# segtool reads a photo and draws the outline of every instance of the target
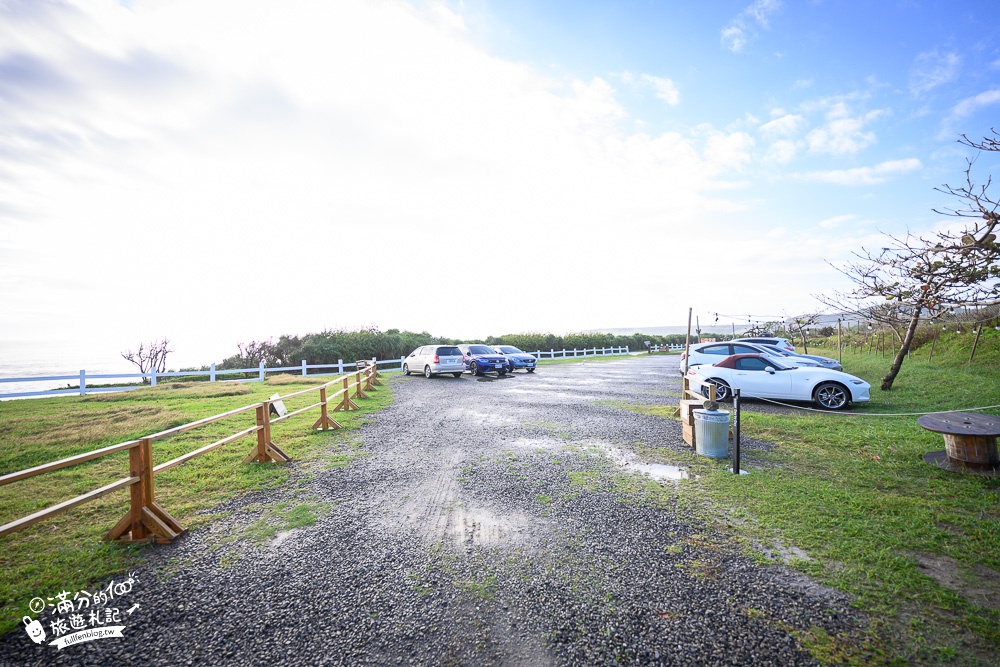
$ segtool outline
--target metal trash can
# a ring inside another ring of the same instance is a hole
[[[717,459],[728,457],[730,413],[728,411],[693,409],[696,451],[700,455]]]

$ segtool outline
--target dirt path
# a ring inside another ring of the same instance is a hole
[[[11,633],[0,644],[0,659],[16,664],[461,664],[474,665],[651,664],[815,664],[801,642],[818,628],[832,636],[851,634],[860,627],[842,598],[777,565],[756,565],[708,520],[706,511],[681,501],[685,482],[655,481],[637,471],[644,455],[682,451],[679,423],[621,409],[623,403],[674,403],[679,392],[677,357],[654,357],[552,365],[508,378],[393,378],[394,403],[361,430],[365,455],[346,467],[302,466],[287,487],[220,507],[230,517],[157,551],[140,571],[134,597],[143,611],[128,620],[125,640],[101,640],[59,651],[30,644],[23,633]],[[247,536],[270,509],[299,503],[322,509],[318,523],[258,544]]]

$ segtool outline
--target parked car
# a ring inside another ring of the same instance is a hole
[[[832,410],[842,409],[853,403],[870,401],[870,386],[868,382],[849,374],[819,367],[796,367],[788,366],[767,355],[759,354],[735,354],[719,361],[715,364],[699,366],[690,370],[687,377],[702,384],[702,393],[708,397],[709,390],[705,383],[716,384],[716,400],[725,400],[731,397],[734,389],[740,389],[742,397],[814,402],[824,408]]]
[[[524,369],[531,373],[535,372],[537,360],[533,355],[524,352],[516,347],[509,345],[492,346],[494,351],[504,356],[508,362],[508,369],[510,373],[517,369]]]
[[[735,339],[733,342],[745,342],[763,344],[774,345],[790,353],[795,354],[795,345],[785,338],[773,337],[747,337]]]
[[[779,358],[785,357],[788,361],[788,365],[822,367],[821,363],[815,360],[804,358],[776,347],[773,352],[762,345],[733,341],[731,342],[704,343],[690,347],[690,354],[682,353],[681,360],[680,373],[684,374],[684,363],[686,359],[688,368],[698,365],[715,363],[732,354],[765,354]]]
[[[450,373],[455,377],[460,377],[466,368],[463,353],[458,347],[447,345],[427,345],[416,349],[405,359],[402,368],[403,374],[407,376],[414,372],[421,373],[428,378],[438,374]]]
[[[763,348],[769,352],[779,353],[783,356],[796,357],[814,361],[823,367],[839,371],[843,369],[842,365],[838,360],[821,356],[798,353],[789,353],[776,346],[765,344],[757,344],[757,346]]]
[[[465,367],[475,376],[488,372],[496,372],[502,376],[508,372],[508,363],[504,355],[498,353],[485,344],[462,344],[457,347],[465,355]]]

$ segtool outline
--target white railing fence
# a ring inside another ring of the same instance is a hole
[[[231,369],[217,369],[214,363],[205,371],[150,372],[144,373],[88,373],[81,369],[78,374],[28,377],[0,378],[0,389],[7,383],[18,383],[78,381],[77,387],[6,393],[0,392],[0,399],[66,395],[85,395],[93,393],[134,390],[147,385],[136,384],[131,386],[88,386],[88,382],[95,380],[149,380],[149,386],[156,386],[159,380],[183,377],[207,377],[210,382],[233,375],[253,374],[257,377],[242,379],[246,381],[263,381],[268,373],[298,372],[305,376],[342,375],[347,370],[358,370],[358,363],[339,360],[337,364],[308,364],[304,359],[299,366],[266,367],[263,361],[257,368]],[[629,346],[561,350],[537,351],[529,353],[541,360],[547,360],[623,354],[629,354]],[[406,357],[397,359],[374,360],[380,371],[401,370]]]

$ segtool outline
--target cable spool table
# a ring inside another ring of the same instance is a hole
[[[1000,474],[1000,455],[997,448],[997,437],[1000,433],[1000,417],[977,413],[955,412],[926,414],[918,418],[918,425],[930,431],[944,434],[946,450],[928,453],[923,456],[925,461],[954,471],[993,474]]]

